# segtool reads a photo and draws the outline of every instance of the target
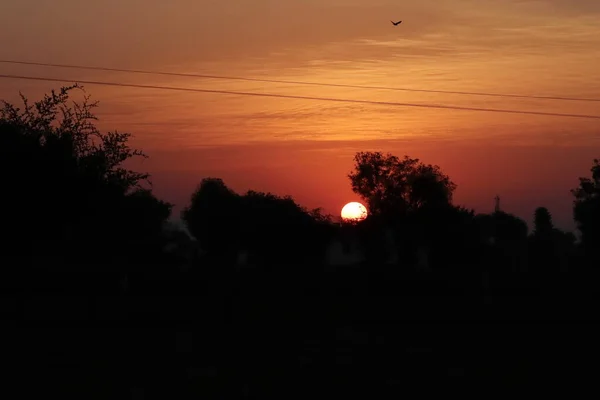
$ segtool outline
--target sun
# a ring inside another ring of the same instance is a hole
[[[343,207],[341,211],[341,216],[344,221],[351,222],[356,222],[364,220],[367,216],[367,210],[365,206],[358,202],[350,202]]]

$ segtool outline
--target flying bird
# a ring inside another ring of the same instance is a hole
[[[401,22],[402,24],[402,21],[398,21],[398,22],[391,21],[394,26],[396,26],[400,24]]]

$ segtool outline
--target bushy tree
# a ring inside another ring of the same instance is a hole
[[[587,258],[596,265],[600,265],[600,257],[597,250],[600,246],[600,161],[594,158],[593,165],[590,170],[591,174],[591,178],[583,177],[579,178],[579,186],[571,191],[574,197],[574,219],[581,234],[581,244]]]
[[[354,158],[354,169],[348,176],[351,182],[352,190],[360,196],[368,205],[370,215],[404,215],[418,210],[425,207],[438,207],[450,204],[456,186],[447,175],[443,174],[439,167],[423,163],[407,156],[401,159],[391,154],[384,154],[380,152],[358,152]]]
[[[418,159],[407,157],[402,158],[380,152],[358,152],[354,158],[354,170],[348,175],[354,192],[368,204],[369,216],[365,222],[369,227],[368,231],[383,232],[391,228],[395,233],[398,246],[405,262],[410,263],[414,261],[417,249],[421,246],[431,246],[434,241],[439,242],[439,238],[434,238],[436,231],[441,232],[439,225],[444,224],[444,220],[439,218],[445,211],[452,209],[452,197],[456,187],[449,177],[442,172],[439,166],[424,164]],[[367,235],[366,240],[369,244],[371,259],[375,262],[380,262],[378,254],[383,253],[381,238],[373,233]]]
[[[307,210],[298,205],[290,195],[281,197],[270,193],[264,193],[251,190],[243,195],[239,195],[225,185],[220,178],[205,178],[192,197],[190,205],[184,210],[182,215],[192,233],[199,241],[204,250],[215,259],[232,263],[240,252],[246,252],[250,263],[257,265],[292,264],[322,258],[330,230],[330,217],[322,214],[321,209]]]
[[[182,211],[182,217],[191,233],[198,241],[203,250],[207,252],[211,257],[226,258],[233,262],[239,249],[240,229],[242,212],[240,196],[228,187],[221,179],[208,177],[202,180],[196,191],[192,194],[191,203]]]
[[[74,85],[55,91],[32,104],[21,94],[23,104],[21,108],[4,101],[0,110],[0,178],[3,182],[2,209],[5,215],[3,227],[10,237],[4,243],[8,249],[4,254],[15,260],[38,259],[38,264],[51,266],[59,262],[71,264],[105,264],[109,262],[141,262],[146,258],[152,259],[151,251],[161,248],[155,244],[159,241],[162,225],[170,213],[171,205],[156,199],[148,188],[150,175],[131,170],[124,165],[130,160],[147,155],[129,146],[130,134],[117,132],[101,133],[94,124],[96,118],[92,111],[98,106],[85,94],[81,102],[69,100],[74,90],[84,91],[82,87]]]
[[[244,243],[248,244],[248,249],[258,263],[269,264],[294,264],[308,260],[319,252],[318,245],[317,228],[321,223],[314,217],[323,218],[318,212],[311,213],[296,203],[290,195],[281,197],[273,194],[253,191],[249,191],[242,197],[243,207],[243,227]]]
[[[553,232],[554,226],[552,221],[552,217],[548,209],[544,207],[539,207],[535,210],[534,217],[534,235],[543,237],[548,236]]]
[[[547,208],[543,207],[538,207],[534,213],[534,229],[529,239],[529,263],[530,271],[536,271],[540,273],[563,271],[566,269],[568,264],[573,258],[575,238],[572,233],[563,231],[554,227],[551,214]]]

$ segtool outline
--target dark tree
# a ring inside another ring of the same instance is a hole
[[[554,230],[554,226],[552,221],[552,217],[550,213],[547,208],[543,207],[539,207],[535,210],[534,217],[534,230],[533,234],[537,236],[546,237],[552,234]]]
[[[526,256],[528,229],[526,222],[519,218],[511,214],[501,211],[497,211],[491,214],[480,214],[475,217],[475,223],[480,233],[480,240],[482,245],[488,246],[488,250],[485,263],[505,270],[515,272],[523,269],[526,262]]]
[[[190,205],[183,210],[182,217],[191,233],[198,241],[200,246],[211,258],[223,261],[234,262],[240,249],[240,238],[241,218],[243,214],[241,198],[219,178],[204,178],[192,196]]]
[[[106,265],[110,263],[142,262],[144,258],[152,258],[152,252],[160,248],[162,225],[169,216],[171,206],[155,198],[143,184],[150,184],[148,174],[132,171],[123,165],[130,160],[146,156],[128,145],[131,134],[115,132],[102,133],[94,125],[95,117],[92,110],[98,105],[85,94],[82,102],[70,101],[70,93],[76,89],[83,91],[82,87],[76,85],[60,89],[31,105],[24,96],[22,109],[4,101],[0,113],[0,173],[3,184],[2,209],[5,214],[4,229],[12,234],[4,242],[8,250],[3,255],[51,268],[68,264],[79,266],[85,264]]]
[[[349,175],[353,191],[359,195],[367,202],[370,214],[375,215],[401,216],[418,210],[424,207],[434,207],[445,206],[451,203],[453,193],[456,187],[449,177],[443,174],[438,166],[422,164],[418,159],[413,159],[406,156],[402,159],[392,155],[379,152],[359,152],[354,156],[355,168]]]
[[[424,241],[432,250],[431,262],[432,268],[442,268],[449,269],[457,273],[470,269],[477,260],[475,253],[479,232],[475,224],[475,214],[473,210],[462,207],[449,206],[432,209],[422,209],[413,224],[420,227]]]
[[[401,159],[391,154],[384,154],[380,152],[358,152],[354,158],[354,169],[348,176],[351,182],[352,190],[356,193],[368,204],[369,216],[363,224],[365,232],[369,232],[363,239],[370,255],[370,262],[380,262],[385,253],[383,236],[385,231],[391,229],[396,238],[396,243],[403,258],[402,263],[415,263],[417,249],[421,246],[431,246],[431,233],[437,222],[432,220],[434,210],[451,209],[452,196],[456,186],[437,166],[426,164],[407,156]]]
[[[565,270],[572,257],[574,249],[575,238],[573,234],[568,232],[564,232],[554,227],[551,215],[547,208],[540,207],[535,210],[534,217],[534,229],[532,234],[529,239],[529,260],[530,270],[540,273],[556,272]]]
[[[229,189],[220,178],[207,178],[202,181],[199,187],[192,197],[191,204],[183,211],[182,216],[191,232],[198,240],[202,249],[222,262],[235,263],[241,253],[247,253],[249,263],[254,265],[295,264],[309,259],[314,260],[324,255],[324,249],[331,231],[331,217],[322,214],[320,209],[309,211],[300,206],[289,196],[280,197],[271,193],[256,192],[251,190],[241,196]]]
[[[243,205],[243,241],[250,256],[254,263],[266,265],[284,265],[297,264],[312,261],[320,261],[324,256],[330,218],[321,214],[319,209],[308,211],[296,203],[292,197],[288,196],[281,197],[270,193],[249,191],[242,197]]]
[[[591,179],[583,177],[579,178],[580,182],[578,187],[572,190],[574,198],[574,218],[581,233],[581,245],[588,260],[596,265],[600,265],[600,256],[597,250],[600,246],[600,161],[596,158],[591,169]]]

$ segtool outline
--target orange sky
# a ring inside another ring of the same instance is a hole
[[[423,0],[416,2],[393,0],[108,0],[93,3],[71,0],[4,0],[0,6],[1,59],[261,78],[434,90],[467,91],[600,98],[600,3],[596,0],[502,0]],[[503,208],[528,220],[538,204],[548,206],[558,225],[571,229],[569,189],[577,184],[577,176],[587,175],[593,157],[600,157],[600,121],[593,120],[477,112],[164,91],[86,85],[86,89],[100,102],[101,128],[133,132],[136,144],[152,157],[142,165],[153,174],[157,194],[182,206],[202,176],[219,176],[239,192],[249,188],[293,195],[301,204],[338,213],[344,203],[355,200],[346,177],[356,150],[383,150],[400,156],[407,154],[441,166],[459,184],[455,200],[483,212],[491,210],[496,192],[501,195]],[[72,80],[105,80],[131,83],[410,103],[433,103],[461,106],[600,115],[600,103],[555,101],[216,80],[35,67],[0,63],[0,73],[66,78]],[[0,79],[0,98],[16,102],[19,89],[32,99],[61,84]],[[393,27],[388,20],[403,19],[401,26]]]

